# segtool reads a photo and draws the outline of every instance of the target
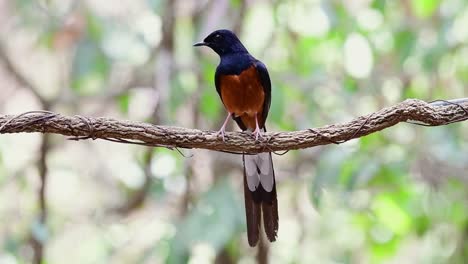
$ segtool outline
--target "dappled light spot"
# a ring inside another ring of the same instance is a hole
[[[349,35],[344,44],[344,65],[347,73],[356,78],[364,78],[368,77],[373,67],[373,56],[371,48],[366,38],[361,35],[356,33],[353,33]]]
[[[169,154],[159,154],[154,157],[151,163],[151,171],[153,176],[159,178],[164,178],[168,177],[175,171],[176,167],[176,162],[175,158],[171,155]]]
[[[374,9],[372,9],[368,8],[370,9],[365,9],[361,11],[357,14],[357,20],[359,25],[362,29],[371,31],[376,30],[381,26],[383,21],[383,17],[381,13]]]
[[[322,6],[318,4],[301,4],[296,2],[296,4],[289,4],[284,6],[287,10],[289,19],[288,20],[288,26],[294,31],[302,35],[306,36],[323,37],[329,32],[330,28],[330,21],[328,16],[326,12]]]

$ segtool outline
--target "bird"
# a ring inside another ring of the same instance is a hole
[[[226,125],[231,118],[235,121],[242,131],[251,132],[256,141],[261,138],[266,130],[265,124],[271,104],[271,83],[268,71],[264,64],[252,56],[234,33],[226,29],[221,29],[210,33],[202,42],[194,43],[196,47],[205,46],[210,48],[219,55],[220,61],[214,76],[216,89],[227,112],[226,119],[217,133],[224,141]],[[270,243],[276,241],[279,224],[276,185],[271,152],[264,152],[252,155],[242,154],[243,168],[243,181],[248,243],[251,247],[255,247],[259,240],[261,227],[263,218],[263,228]]]

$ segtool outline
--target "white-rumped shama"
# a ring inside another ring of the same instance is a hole
[[[207,46],[214,50],[221,58],[215,74],[215,83],[216,89],[228,113],[227,117],[218,133],[224,138],[225,128],[230,116],[243,131],[250,131],[254,134],[256,141],[266,131],[265,124],[271,101],[271,83],[266,66],[250,54],[234,33],[228,30],[217,30],[208,35],[202,42],[194,44],[194,46]],[[255,246],[258,242],[262,216],[265,233],[271,242],[276,240],[279,223],[278,218],[276,185],[271,153],[261,153],[254,155],[243,155],[244,175],[244,191],[248,241],[250,246]]]

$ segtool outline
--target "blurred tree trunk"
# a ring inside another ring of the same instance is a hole
[[[47,238],[47,203],[46,198],[47,176],[48,173],[47,158],[49,152],[50,144],[50,134],[44,134],[41,138],[40,154],[39,159],[37,165],[38,170],[40,179],[40,184],[37,199],[38,199],[39,211],[36,224],[33,224],[31,238],[31,243],[33,250],[33,263],[38,264],[43,263],[45,242]]]

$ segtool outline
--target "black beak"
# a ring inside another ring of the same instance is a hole
[[[199,42],[197,43],[196,43],[192,46],[197,46],[195,47],[202,46],[208,46],[208,43],[204,42]]]

